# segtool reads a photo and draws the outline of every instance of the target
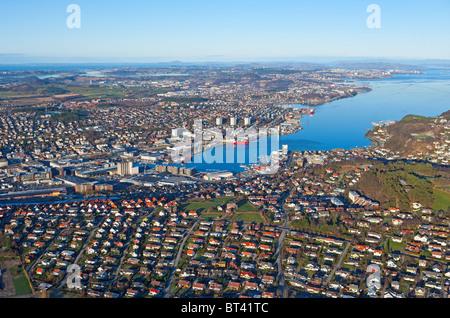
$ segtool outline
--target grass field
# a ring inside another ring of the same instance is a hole
[[[204,213],[200,215],[200,218],[205,219],[219,219],[225,214],[221,213]]]
[[[436,211],[440,210],[447,211],[447,210],[450,206],[450,194],[444,191],[434,189],[433,192],[435,201],[432,207],[432,209]]]
[[[219,197],[200,202],[192,201],[181,205],[181,209],[185,211],[190,211],[205,212],[210,208],[216,208],[220,205],[225,204],[233,200],[235,198],[231,197]]]
[[[22,99],[45,98],[57,97],[61,98],[68,97],[73,97],[74,100],[99,99],[112,98],[122,98],[127,96],[127,93],[121,88],[115,88],[92,86],[87,87],[77,86],[31,86],[28,90],[22,91],[14,91],[0,90],[0,99],[14,99],[18,100]]]
[[[255,212],[256,210],[257,209],[246,200],[242,200],[236,203],[237,207],[236,212]]]
[[[418,135],[414,134],[414,136],[412,133],[413,137],[415,137],[417,139],[424,139],[433,138],[432,136],[426,135]]]
[[[95,87],[79,87],[73,86],[75,87],[68,87],[68,88],[72,94],[83,95],[78,98],[75,98],[75,100],[79,99],[81,100],[85,99],[110,98],[121,98],[126,97],[126,93],[120,88]]]
[[[393,241],[389,239],[389,245],[391,250],[394,251],[401,251],[403,248],[405,244],[405,242],[404,241],[400,243],[396,242],[393,242]]]
[[[231,219],[234,221],[250,222],[263,223],[264,223],[264,221],[260,214],[261,213],[255,212],[240,212],[242,213],[236,212]]]
[[[24,295],[32,293],[32,291],[27,278],[25,276],[21,276],[19,277],[14,279],[13,282],[16,291],[16,295]]]

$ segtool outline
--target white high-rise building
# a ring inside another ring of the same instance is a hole
[[[237,124],[237,119],[235,117],[231,117],[230,120],[230,125],[232,126],[236,126]]]
[[[222,118],[218,117],[217,119],[216,117],[216,125],[222,125],[223,123],[223,122]]]
[[[251,124],[251,117],[245,117],[244,120],[244,125],[247,126]]]
[[[121,175],[122,176],[130,175],[134,175],[139,173],[139,166],[133,167],[133,162],[131,161],[127,161],[125,162],[121,162],[117,164],[117,174]]]

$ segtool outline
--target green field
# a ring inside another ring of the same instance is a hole
[[[75,95],[81,95],[79,96],[74,96],[74,100],[96,99],[113,98],[122,98],[127,96],[127,92],[122,88],[114,88],[94,86],[83,87],[81,86],[32,86],[25,89],[25,88],[21,91],[14,91],[0,90],[0,99],[9,99],[13,98],[16,99],[38,97],[51,97],[55,95],[62,95],[66,94]]]
[[[239,213],[234,213],[233,217],[231,218],[233,221],[252,222],[260,223],[264,223],[264,221],[260,214],[261,213],[253,212],[243,212]]]
[[[417,139],[426,139],[433,138],[432,136],[426,135],[413,134],[411,135]]]
[[[16,295],[23,295],[30,294],[33,292],[32,291],[27,278],[25,276],[21,276],[19,277],[14,279],[13,282],[13,283],[15,287]]]
[[[446,211],[449,209],[450,205],[450,193],[443,191],[434,189],[433,191],[434,195],[434,203],[432,207],[432,209],[436,211],[441,210]]]
[[[202,214],[201,214],[200,218],[205,219],[220,219],[225,214],[221,213],[204,213]]]
[[[180,206],[183,211],[191,211],[204,212],[208,211],[209,208],[216,208],[220,205],[225,204],[233,200],[235,198],[231,197],[218,197],[216,198],[210,199],[203,202],[193,201],[188,201],[187,203],[183,204]]]
[[[256,210],[257,209],[246,200],[242,200],[236,203],[237,207],[236,212],[255,212]]]
[[[403,248],[405,244],[405,241],[401,242],[402,243],[394,242],[390,239],[388,239],[389,242],[387,243],[386,241],[386,244],[389,244],[390,250],[393,251],[402,251]]]
[[[115,98],[121,98],[126,97],[127,94],[124,92],[122,88],[115,88],[101,87],[91,86],[87,87],[69,86],[70,87],[65,87],[69,92],[71,94],[83,95],[82,96],[74,98],[74,100],[96,99]]]

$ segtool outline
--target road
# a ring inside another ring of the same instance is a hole
[[[279,289],[281,293],[281,298],[286,298],[289,296],[287,294],[288,290],[286,287],[283,268],[281,260],[281,251],[287,231],[291,231],[294,229],[288,228],[289,224],[288,217],[285,210],[284,203],[287,197],[288,197],[295,191],[295,187],[293,186],[288,192],[280,201],[280,207],[284,216],[284,221],[282,225],[276,227],[281,231],[280,236],[277,243],[276,254],[276,261],[278,272],[277,276]],[[327,286],[334,275],[335,271],[340,268],[343,260],[348,251],[350,245],[349,241],[343,240],[346,241],[346,246],[338,261],[335,265],[327,280]],[[308,234],[317,235],[317,233],[305,231],[296,231],[298,232]],[[290,165],[292,161],[292,156],[290,156],[286,164]]]
[[[283,298],[287,298],[287,292],[282,263],[281,258],[281,250],[284,244],[284,241],[287,231],[291,229],[288,228],[289,223],[289,219],[284,206],[285,201],[292,193],[296,189],[293,187],[280,199],[280,208],[284,217],[284,221],[282,226],[280,235],[277,242],[276,255],[275,253],[276,258],[277,270],[278,274],[277,274],[279,290]]]
[[[191,227],[187,233],[185,233],[184,237],[181,243],[180,244],[179,249],[172,268],[169,278],[167,282],[167,285],[163,293],[163,297],[166,298],[170,297],[170,288],[173,282],[176,268],[177,269],[179,261],[181,257],[182,252],[184,248],[185,243],[189,237],[193,230],[197,226],[200,221],[201,220],[197,220]]]
[[[105,216],[92,228],[89,235],[74,261],[73,264],[78,264],[79,261],[88,245],[92,243],[92,238],[99,226],[103,223],[106,218],[106,216]],[[64,286],[66,284],[67,276],[71,274],[72,273],[65,273],[64,277],[61,281],[57,288],[56,288],[52,291],[52,295],[57,295]],[[55,238],[57,237],[56,235]]]
[[[344,251],[342,252],[338,261],[333,268],[333,269],[327,279],[326,284],[327,285],[329,284],[335,273],[337,269],[339,269],[341,266],[342,262],[346,255],[350,246],[350,242],[347,242]]]
[[[282,230],[277,244],[278,244],[276,251],[276,258],[278,283],[279,289],[283,298],[287,298],[287,292],[283,268],[281,260],[281,250],[284,243],[284,239],[286,234],[286,230]]]
[[[57,239],[59,235],[60,235],[65,231],[60,231],[62,232],[57,235],[53,235],[55,236],[45,245],[47,246],[45,251],[42,252],[31,264],[27,271],[28,276],[30,277],[32,276],[32,272],[34,268],[39,262],[44,255],[45,255],[47,248],[51,246],[56,239]]]

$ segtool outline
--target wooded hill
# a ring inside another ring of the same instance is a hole
[[[397,152],[402,156],[425,154],[429,152],[429,146],[436,142],[442,142],[442,139],[445,138],[445,133],[444,123],[441,123],[440,118],[450,120],[450,110],[437,117],[427,117],[416,115],[408,115],[396,123],[386,126],[385,129],[389,135],[389,139],[385,141],[383,147],[393,152]],[[373,130],[368,132],[367,137],[374,137]]]
[[[423,207],[432,208],[435,200],[434,189],[437,187],[444,187],[450,185],[450,168],[444,167],[437,167],[427,163],[408,163],[400,161],[385,163],[378,163],[373,165],[371,170],[361,175],[360,180],[352,188],[368,198],[380,202],[380,208],[397,207],[404,211],[411,211],[412,203],[417,202],[421,203]]]

